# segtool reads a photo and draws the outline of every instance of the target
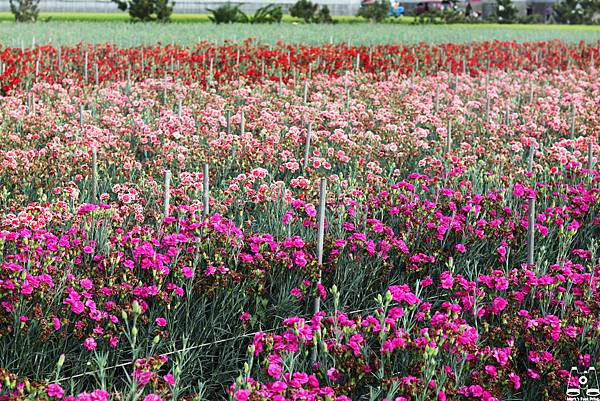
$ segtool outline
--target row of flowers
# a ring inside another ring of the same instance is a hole
[[[65,79],[95,84],[129,79],[137,80],[168,75],[189,82],[199,82],[204,85],[241,79],[252,82],[265,80],[282,81],[317,72],[335,76],[343,75],[347,70],[357,70],[378,75],[393,71],[402,74],[449,72],[475,74],[492,69],[532,71],[542,68],[559,69],[597,65],[600,61],[600,48],[598,43],[566,44],[560,41],[528,43],[502,42],[498,41],[477,43],[428,45],[423,43],[414,45],[381,45],[369,47],[355,47],[344,45],[311,46],[278,44],[274,46],[261,44],[251,38],[240,44],[230,42],[220,45],[202,42],[191,48],[172,45],[156,45],[133,48],[121,48],[108,44],[93,45],[81,44],[77,46],[56,48],[50,45],[41,45],[29,48],[0,48],[2,90],[6,93],[35,81],[61,82]]]

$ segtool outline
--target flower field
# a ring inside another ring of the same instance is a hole
[[[189,400],[284,401],[565,400],[567,388],[594,395],[594,367],[600,368],[600,112],[600,42],[485,42],[465,44],[348,46],[266,45],[250,40],[243,43],[122,47],[111,45],[43,46],[0,49],[0,400]],[[590,385],[579,388],[581,371]]]

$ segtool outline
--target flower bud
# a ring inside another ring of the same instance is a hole
[[[132,312],[136,315],[138,315],[142,313],[142,310],[137,300],[135,300],[132,305]]]
[[[57,363],[57,367],[60,369],[64,364],[65,360],[65,353],[61,354],[59,358]]]

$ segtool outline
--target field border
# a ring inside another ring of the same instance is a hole
[[[66,22],[128,22],[129,18],[128,14],[123,12],[105,13],[58,12],[40,12],[39,18],[41,22],[49,21]],[[600,32],[600,25],[571,25],[549,24],[508,24],[488,23],[468,24],[460,23],[458,24],[430,24],[431,27],[481,28],[532,29],[530,30],[542,29],[546,29],[574,31],[596,31]],[[175,23],[210,23],[209,14],[201,13],[174,13],[171,20]],[[352,16],[334,16],[333,19],[336,23],[345,24],[370,24],[370,22],[360,17]],[[389,19],[379,24],[408,25],[412,25],[414,17],[407,16]],[[291,16],[287,14],[283,16],[283,23],[288,24],[305,24],[303,20]],[[13,15],[9,12],[0,12],[0,22],[9,22],[14,21]]]

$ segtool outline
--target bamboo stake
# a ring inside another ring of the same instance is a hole
[[[318,274],[317,285],[320,286],[322,282],[321,270],[323,262],[323,252],[324,236],[325,216],[326,190],[327,182],[325,178],[321,178],[320,185],[320,200],[318,220],[318,241],[317,245],[318,267]],[[321,301],[319,292],[317,288],[317,294],[314,305],[314,315],[320,312]],[[313,363],[316,361],[318,352],[318,344],[313,350],[312,359]]]
[[[535,197],[531,197],[529,200],[528,219],[528,231],[527,236],[528,250],[528,254],[527,261],[528,265],[532,265],[535,263],[535,259],[534,255],[535,251]]]
[[[530,87],[530,91],[529,102],[530,104],[533,103],[534,97],[534,89],[532,84]]]
[[[309,123],[308,126],[307,134],[305,144],[304,158],[303,167],[303,175],[304,173],[305,175],[308,164],[310,152],[311,130],[312,132],[312,123]]]
[[[590,172],[593,168],[593,147],[591,142],[589,142],[588,145],[588,170],[590,170]]]
[[[167,74],[166,71],[164,75],[163,92],[163,103],[166,104],[167,100]]]
[[[571,140],[574,136],[575,132],[575,128],[576,110],[575,105],[573,102],[571,105],[571,122],[570,126]]]
[[[240,127],[240,135],[243,135],[245,132],[245,120],[244,109],[241,110]]]
[[[303,100],[304,104],[306,104],[308,99],[308,83],[305,79],[304,86],[304,93]]]
[[[283,73],[281,69],[280,68],[279,72],[278,93],[278,95],[282,96],[282,83]]]
[[[203,196],[203,215],[204,217],[208,216],[209,212],[209,167],[208,163],[204,163],[203,178],[203,187],[204,191]]]
[[[97,151],[96,147],[92,147],[92,203],[97,203],[98,201],[97,193],[98,189],[98,179],[97,156]]]
[[[85,54],[84,67],[84,82],[87,83],[88,81],[88,53],[86,50]]]
[[[450,119],[448,122],[447,134],[446,143],[446,151],[448,155],[451,153],[452,147],[452,122]]]
[[[227,134],[231,134],[231,110],[227,110],[226,117]]]
[[[166,170],[165,175],[165,182],[164,187],[165,191],[164,196],[164,216],[165,218],[169,216],[170,204],[170,190],[171,178],[171,174],[170,170]]]

